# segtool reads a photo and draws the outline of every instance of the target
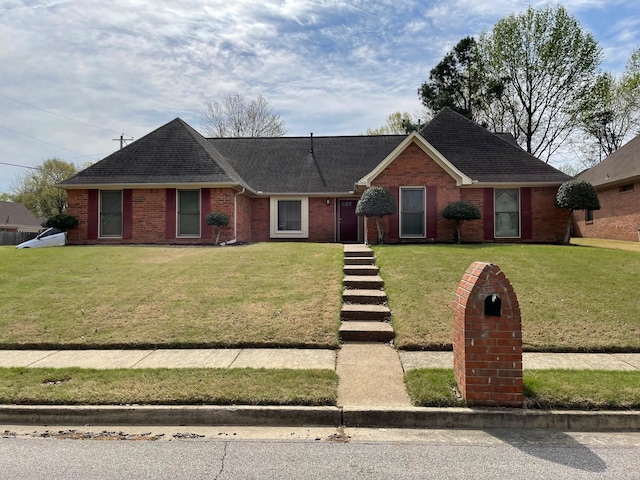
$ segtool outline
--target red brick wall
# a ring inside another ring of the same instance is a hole
[[[251,242],[262,242],[270,240],[270,198],[251,198]]]
[[[71,245],[86,243],[87,234],[88,196],[88,191],[83,189],[84,190],[67,190],[67,204],[68,202],[67,213],[76,217],[80,222],[77,227],[67,232],[67,243]]]
[[[309,241],[316,242],[332,242],[336,241],[336,199],[329,199],[329,205],[326,197],[311,197],[309,200]]]
[[[458,286],[453,306],[453,323],[454,373],[461,395],[470,405],[493,406],[522,407],[524,399],[522,377],[522,342],[521,317],[518,300],[509,281],[497,265],[480,262],[474,262],[467,270]],[[487,311],[485,302],[495,294],[500,301],[498,312]]]
[[[455,180],[436,163],[419,147],[415,144],[411,144],[372,182],[372,186],[381,186],[390,189],[401,186],[412,187],[429,186],[437,188],[437,201],[436,211],[438,212],[436,241],[445,241],[452,240],[455,224],[441,217],[440,213],[449,202],[460,200],[460,190],[456,185]],[[385,235],[385,242],[417,242],[426,240],[417,238],[393,240],[389,238],[390,221],[397,221],[397,216],[390,217],[386,215],[383,219]],[[375,219],[368,219],[368,238],[371,243],[377,237]],[[427,232],[427,238],[431,239],[430,232]]]
[[[601,209],[593,212],[593,222],[585,222],[585,211],[581,210],[573,212],[574,227],[573,236],[580,237],[602,238],[635,242],[639,241],[638,232],[640,225],[640,183],[635,183],[633,191],[620,191],[619,186],[598,191]]]
[[[444,218],[441,214],[448,203],[460,200],[468,200],[475,204],[484,215],[484,188],[464,187],[457,187],[454,179],[420,148],[416,144],[412,144],[403,152],[373,181],[372,185],[385,187],[394,192],[399,186],[436,187],[437,234],[434,238],[428,230],[426,238],[391,239],[389,233],[393,230],[391,222],[398,222],[398,216],[388,216],[383,218],[386,243],[400,242],[443,241],[453,241],[455,229],[455,222]],[[554,201],[558,187],[533,187],[531,191],[531,213],[532,233],[531,238],[523,238],[522,241],[541,243],[560,243],[563,237],[566,218],[565,211],[555,206]],[[461,238],[467,242],[485,242],[484,220],[463,222],[461,229]],[[372,243],[376,237],[375,219],[368,219],[368,239]],[[504,241],[513,242],[518,239],[505,239]],[[490,232],[489,238],[493,238],[493,232]]]
[[[78,228],[71,230],[68,235],[68,244],[85,244],[89,243],[106,244],[119,244],[123,243],[142,244],[211,244],[215,239],[215,227],[206,225],[203,219],[201,230],[201,238],[165,238],[166,214],[166,189],[160,188],[152,189],[132,189],[132,213],[131,238],[125,240],[120,238],[87,240],[89,218],[88,217],[88,190],[68,190],[68,213],[77,217],[80,221]],[[222,189],[210,189],[208,204],[206,200],[206,191],[203,197],[205,201],[201,206],[202,217],[214,211],[221,211],[229,215],[229,226],[223,228],[220,237],[220,242],[231,240],[234,234],[233,225],[233,204],[235,191],[229,187]],[[249,209],[250,203],[246,197],[240,196],[239,202],[243,207],[242,214],[246,220],[250,216]],[[251,229],[247,226],[242,230],[245,240],[239,241],[248,241]]]

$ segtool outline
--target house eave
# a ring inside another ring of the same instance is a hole
[[[56,184],[55,187],[61,188],[67,190],[94,189],[112,190],[119,189],[147,189],[170,188],[186,189],[209,188],[231,188],[240,191],[244,188],[249,192],[255,193],[253,190],[246,186],[237,183],[227,182],[215,183],[217,182],[196,182],[192,183],[186,182],[173,182],[169,183],[128,183],[74,184],[70,185],[64,184]]]
[[[517,182],[513,181],[509,182],[481,182],[474,180],[471,185],[464,185],[460,188],[506,188],[535,187],[545,188],[546,187],[559,187],[563,182],[558,181],[550,182]]]

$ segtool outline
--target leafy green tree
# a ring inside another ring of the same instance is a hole
[[[500,79],[503,89],[497,103],[487,113],[487,123],[492,130],[511,132],[526,151],[547,161],[567,139],[578,123],[577,106],[585,93],[585,88],[593,84],[602,55],[602,51],[594,37],[582,29],[578,21],[561,6],[536,10],[530,6],[523,14],[511,15],[498,21],[490,32],[480,38],[480,47],[489,78]]]
[[[268,101],[260,95],[248,102],[242,94],[227,94],[220,103],[216,100],[209,102],[201,113],[201,126],[206,135],[217,137],[276,137],[283,136],[287,132],[285,122],[270,106]]]
[[[478,122],[481,118],[481,112],[501,94],[502,86],[499,78],[493,79],[486,76],[483,58],[474,37],[465,37],[430,71],[429,80],[418,89],[419,96],[423,104],[431,113],[436,113],[445,106],[473,120]]]
[[[412,117],[408,112],[398,112],[393,113],[388,116],[386,124],[381,127],[374,129],[367,128],[366,135],[386,135],[407,134],[414,130],[420,129],[420,123],[419,119],[415,120]]]
[[[51,158],[43,162],[40,166],[23,176],[14,190],[13,201],[23,203],[34,216],[39,217],[49,218],[57,214],[64,213],[67,206],[67,195],[66,190],[55,187],[55,185],[75,174],[77,170],[75,164],[56,158]]]
[[[558,207],[569,210],[569,215],[566,232],[564,240],[564,244],[569,244],[573,213],[574,210],[598,210],[601,208],[596,190],[589,182],[579,179],[573,179],[562,184],[557,191],[555,202]]]
[[[50,227],[60,229],[58,230],[66,231],[76,227],[79,223],[77,217],[70,215],[66,213],[61,213],[48,218],[45,224],[45,227]]]
[[[208,214],[205,218],[206,224],[211,225],[216,227],[216,236],[215,245],[218,245],[219,241],[219,238],[222,227],[226,227],[229,223],[229,216],[223,212],[217,211]]]
[[[635,134],[635,130],[640,126],[640,47],[634,51],[627,64],[625,70],[621,77],[617,78],[612,74],[607,72],[599,75],[594,85],[587,89],[585,94],[578,107],[578,116],[579,126],[584,133],[586,138],[582,139],[581,149],[585,158],[585,165],[592,166],[614,152],[629,140],[630,134]]]
[[[442,212],[444,218],[456,221],[456,230],[454,236],[454,241],[459,244],[461,241],[460,229],[463,222],[481,219],[481,213],[477,206],[470,202],[465,200],[449,203]]]
[[[376,243],[380,244],[383,243],[383,230],[381,222],[381,218],[386,215],[392,215],[397,213],[398,208],[396,200],[387,188],[377,186],[367,188],[357,203],[356,208],[356,215],[370,217],[375,217],[376,221],[377,235],[377,239]]]

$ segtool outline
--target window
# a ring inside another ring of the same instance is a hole
[[[633,192],[634,190],[634,184],[627,184],[619,187],[619,191],[620,193],[625,192]]]
[[[122,237],[122,190],[105,190],[100,192],[100,220],[99,224],[100,228],[100,237]]]
[[[178,210],[177,214],[178,228],[178,236],[200,236],[200,190],[179,190],[177,206]]]
[[[594,211],[592,210],[585,210],[585,222],[593,222],[594,218]]]
[[[495,201],[495,238],[516,238],[520,236],[520,210],[519,189],[494,189]]]
[[[425,230],[425,187],[400,187],[400,237],[424,237],[426,233]]]
[[[271,198],[271,207],[270,211],[271,221],[271,238],[308,238],[308,198]]]

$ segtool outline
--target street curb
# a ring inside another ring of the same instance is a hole
[[[12,406],[0,406],[0,424],[55,425],[123,425],[176,426],[215,426],[222,425],[245,426],[340,426],[342,411],[336,407],[270,406],[30,406],[14,405]]]
[[[343,426],[349,427],[389,428],[476,429],[510,428],[519,429],[543,429],[567,431],[640,431],[640,411],[551,411],[498,408],[492,409],[411,407],[401,408],[371,408],[343,407]]]
[[[12,405],[0,407],[0,424],[11,425],[57,425],[80,426],[84,425],[159,426],[252,426],[260,427],[315,426],[377,428],[456,429],[542,429],[566,431],[640,431],[640,411],[545,411],[514,409],[431,408],[417,407],[382,408],[378,407],[341,407],[267,406],[53,406]]]

